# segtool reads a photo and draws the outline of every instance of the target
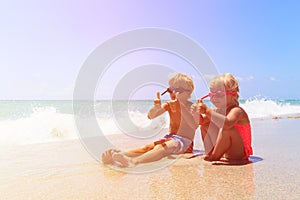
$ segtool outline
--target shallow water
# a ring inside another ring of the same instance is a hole
[[[88,136],[93,131],[88,131],[82,132],[78,131],[78,124],[76,125],[74,118],[72,101],[0,101],[0,146],[7,145],[16,145],[33,144],[49,142],[55,142],[76,139],[80,137]],[[154,120],[147,119],[147,112],[154,102],[150,101],[96,101],[93,107],[85,110],[87,113],[83,114],[83,123],[92,128],[92,119],[96,117],[95,122],[99,129],[91,136],[103,135],[120,134],[125,132],[129,134],[140,133],[132,136],[136,137],[147,137],[158,132],[162,128],[167,128],[169,123],[168,115],[166,114]],[[300,117],[300,101],[296,100],[252,100],[250,101],[241,101],[241,106],[248,112],[249,116],[252,121],[261,120],[265,120],[274,118],[279,119],[285,119],[289,117]],[[82,102],[82,107],[85,108],[86,102]]]

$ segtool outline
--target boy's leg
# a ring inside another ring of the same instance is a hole
[[[114,152],[115,153],[120,152],[120,150],[113,149],[110,149],[106,150],[106,151],[102,153],[102,160],[103,164],[113,164],[113,160],[112,156]]]
[[[113,164],[113,157],[112,157],[114,153],[117,153],[122,154],[129,157],[135,157],[139,156],[144,153],[148,151],[149,151],[154,148],[154,144],[153,142],[141,147],[134,149],[129,150],[125,152],[121,152],[120,150],[114,149],[109,149],[102,153],[102,160],[103,164]]]
[[[238,131],[233,127],[233,128],[226,130],[221,129],[217,139],[216,144],[213,150],[212,155],[208,159],[213,161],[215,160],[219,160],[226,152],[226,156],[228,159],[237,160],[241,159],[245,156],[243,142],[241,137]]]
[[[127,150],[129,151],[124,152],[124,156],[125,155],[129,157],[133,157],[140,156],[140,155],[145,153],[153,149],[155,145],[154,142],[152,142],[150,143],[145,145],[145,146],[133,149]]]
[[[162,144],[156,145],[153,149],[138,157],[134,158],[133,157],[134,164],[137,164],[151,162],[159,160],[173,153],[174,151],[178,146],[179,145],[178,142],[172,139],[171,139]]]
[[[174,151],[178,146],[179,145],[178,142],[172,139],[170,140],[165,142],[163,145],[161,144],[156,145],[153,149],[137,157],[129,157],[123,154],[117,153],[113,155],[113,160],[118,162],[122,164],[122,167],[126,167],[139,164],[142,163],[153,162],[161,159],[173,153]]]

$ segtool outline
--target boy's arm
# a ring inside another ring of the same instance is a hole
[[[184,120],[185,118],[185,120],[189,126],[193,128],[197,128],[199,125],[199,118],[197,119],[194,117],[192,109],[192,105],[188,108],[184,107],[186,106],[181,106],[182,116]]]
[[[148,112],[148,117],[149,119],[153,119],[159,116],[165,112],[166,110],[162,107],[160,98],[160,94],[161,93],[157,92],[157,97],[154,101],[154,105]]]

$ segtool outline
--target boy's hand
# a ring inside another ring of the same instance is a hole
[[[190,110],[191,113],[196,123],[198,123],[200,120],[200,115],[197,105],[199,104],[195,103],[191,105]]]
[[[160,96],[160,92],[157,92],[156,95],[156,99],[154,99],[154,105],[148,112],[148,118],[151,119],[152,119],[160,115],[164,112],[164,109],[162,108]]]
[[[178,102],[178,99],[177,98],[179,93],[174,91],[173,91],[171,96],[170,107],[172,112],[176,112],[177,110],[176,111],[176,106]]]
[[[160,92],[157,92],[156,97],[156,99],[154,99],[154,106],[156,107],[157,106],[161,106]]]
[[[193,103],[195,104],[192,104],[190,108],[190,112],[194,115],[199,115],[200,113],[198,111],[197,107],[197,103]]]

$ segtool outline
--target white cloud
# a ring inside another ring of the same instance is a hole
[[[270,79],[268,80],[274,81],[278,80],[274,77],[272,76],[268,78]]]
[[[216,74],[204,74],[203,76],[205,80],[205,81],[209,82],[212,78],[216,76]]]
[[[252,76],[242,77],[236,77],[238,81],[251,81],[255,79],[254,76],[250,75]]]

